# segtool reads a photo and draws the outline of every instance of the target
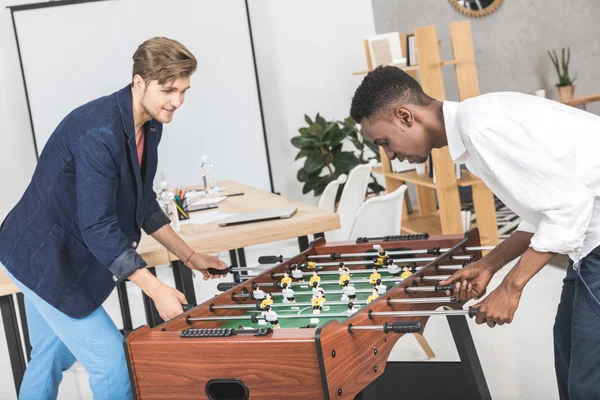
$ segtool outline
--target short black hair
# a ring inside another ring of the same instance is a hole
[[[408,74],[397,67],[389,66],[380,66],[367,74],[353,96],[350,113],[351,117],[355,122],[360,123],[363,118],[369,118],[378,113],[388,108],[395,108],[400,105],[413,104],[421,106],[425,106],[431,104],[432,98],[425,94],[417,81]]]

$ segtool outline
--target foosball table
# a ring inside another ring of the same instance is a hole
[[[307,250],[289,259],[271,256],[258,260],[276,265],[264,268],[255,275],[249,275],[246,268],[230,268],[237,282],[219,284],[225,292],[200,305],[190,307],[181,315],[153,328],[144,325],[130,333],[124,340],[134,394],[139,399],[200,399],[223,400],[259,399],[371,399],[413,398],[482,399],[491,398],[465,317],[474,315],[476,309],[463,310],[462,304],[451,295],[455,286],[438,284],[455,271],[480,258],[487,248],[481,247],[477,229],[464,234],[429,237],[426,233],[377,238],[360,238],[355,242],[326,242],[324,238],[316,239]],[[406,334],[422,334],[429,317],[436,315],[447,317],[460,362],[387,362],[390,352],[400,337]]]

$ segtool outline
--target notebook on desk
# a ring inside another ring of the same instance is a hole
[[[288,207],[279,209],[256,212],[248,213],[237,214],[230,217],[224,219],[219,222],[219,226],[223,227],[225,226],[241,224],[255,222],[278,219],[283,219],[292,217],[297,211],[297,207]]]

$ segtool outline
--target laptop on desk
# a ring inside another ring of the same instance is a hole
[[[218,225],[221,227],[233,225],[263,221],[278,219],[283,219],[292,217],[297,211],[297,207],[288,207],[279,209],[256,212],[236,214],[221,220]]]

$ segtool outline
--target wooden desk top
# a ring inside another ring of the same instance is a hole
[[[215,210],[229,214],[262,211],[290,207],[298,207],[297,213],[292,218],[221,227],[218,226],[218,221],[204,224],[187,224],[181,225],[180,235],[195,252],[212,253],[302,236],[337,229],[341,226],[337,214],[314,207],[273,194],[230,181],[218,182],[219,187],[227,188],[222,194],[244,192],[242,196],[230,197],[220,203],[218,208],[210,211],[201,211],[197,213],[210,212]],[[179,259],[170,253],[150,236],[144,235],[138,248],[138,252],[150,266],[164,264]]]
[[[591,95],[587,95],[574,97],[571,99],[563,101],[559,101],[562,103],[568,105],[573,106],[590,103],[598,101],[600,101],[600,94],[593,94]]]

